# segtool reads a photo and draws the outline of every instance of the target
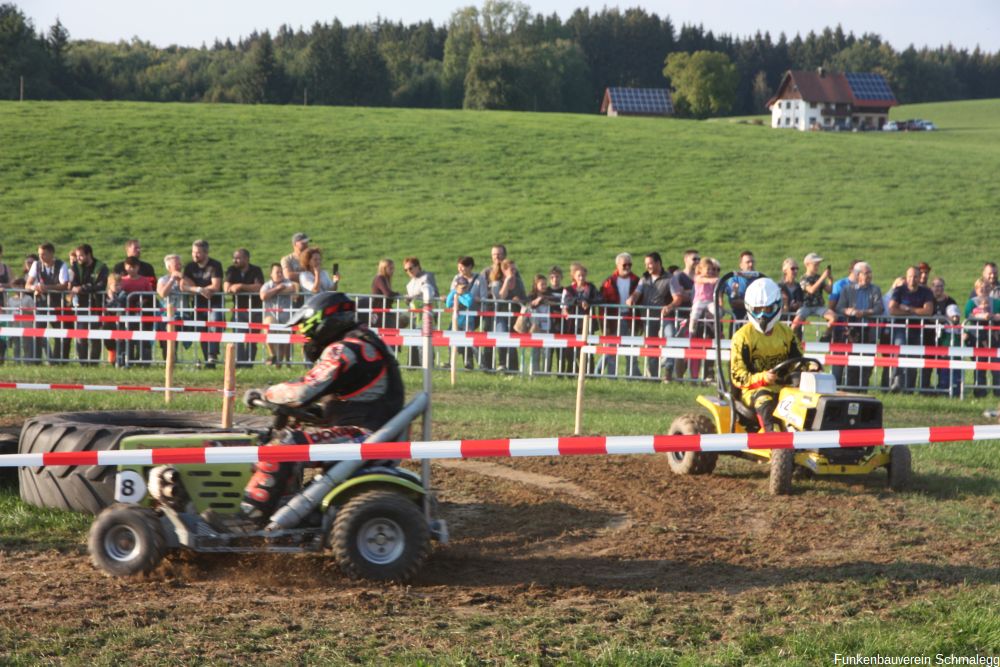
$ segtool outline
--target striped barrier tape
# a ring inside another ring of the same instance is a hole
[[[529,335],[500,335],[491,333],[460,335],[464,332],[434,332],[431,344],[436,347],[545,348],[561,349],[581,348],[589,354],[662,358],[676,358],[710,360],[714,359],[714,351],[708,348],[632,347],[600,345],[587,345],[570,337],[559,337],[543,339]],[[0,337],[21,335],[40,338],[194,342],[280,344],[302,343],[307,339],[297,334],[263,334],[139,331],[14,328],[0,327]],[[1000,371],[1000,362],[987,362],[971,360],[935,359],[916,357],[883,357],[828,355],[814,355],[823,364],[838,366],[859,366]],[[388,345],[419,346],[423,344],[423,337],[415,335],[384,335],[383,339]],[[722,350],[722,361],[728,361],[729,350]]]
[[[193,393],[218,393],[223,390],[212,388],[177,387],[137,386],[80,384],[70,383],[48,383],[0,382],[0,389],[35,390],[70,390],[93,391],[117,391],[150,392]]]
[[[968,360],[914,358],[902,357],[880,357],[845,355],[811,355],[818,361],[825,365],[834,366],[905,368],[921,369],[921,368],[967,370],[1000,371],[1000,362],[983,362]],[[714,351],[698,349],[649,348],[622,348],[611,346],[584,346],[583,350],[590,354],[618,356],[699,360],[715,360]],[[727,361],[731,358],[729,350],[723,350],[721,354],[722,361]]]
[[[265,333],[254,334],[211,332],[173,332],[64,329],[0,327],[0,336],[16,336],[62,338],[88,338],[122,340],[175,340],[183,342],[298,343],[306,340],[282,326],[240,322],[171,320],[158,316],[126,316],[120,319],[127,323],[166,323],[197,328],[240,329],[258,330]],[[711,339],[660,337],[591,335],[585,343],[576,334],[525,334],[502,332],[471,332],[434,330],[431,335],[451,341],[471,340],[475,347],[517,347],[580,348],[587,344],[661,348],[712,349],[715,342]],[[851,354],[926,357],[1000,357],[1000,348],[978,348],[946,346],[805,342],[802,350],[811,354]],[[410,338],[423,336],[419,329],[373,328],[380,336]],[[42,322],[64,321],[64,316],[50,316],[29,321]],[[730,340],[723,340],[721,347],[729,350]],[[81,318],[104,319],[98,316],[76,316]],[[266,340],[249,336],[269,336]],[[447,346],[442,341],[435,346]],[[220,340],[215,336],[229,336]],[[462,348],[470,345],[455,344]]]
[[[1000,425],[969,425],[910,428],[723,434],[570,437],[396,442],[364,444],[334,444],[173,448],[118,451],[60,452],[0,455],[0,467],[22,467],[96,465],[134,465],[293,462],[322,462],[352,460],[404,459],[439,459],[505,457],[643,454],[696,451],[721,453],[745,451],[749,449],[816,449],[907,445],[1000,439]]]
[[[228,328],[258,330],[267,331],[273,329],[291,332],[287,325],[277,324],[266,324],[233,320],[229,321],[221,320],[187,320],[175,318],[171,319],[164,315],[20,315],[0,314],[0,322],[13,322],[31,324],[164,324],[177,326],[224,329]]]

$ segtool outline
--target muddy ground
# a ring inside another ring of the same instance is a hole
[[[866,615],[876,619],[899,605],[928,596],[950,596],[970,586],[1000,582],[1000,538],[991,530],[953,530],[921,509],[925,503],[887,491],[883,474],[816,487],[807,480],[793,496],[775,498],[766,494],[766,468],[735,458],[723,458],[716,475],[699,477],[673,477],[663,457],[623,457],[435,462],[433,475],[453,541],[437,548],[421,574],[409,586],[383,586],[345,581],[330,558],[315,556],[172,557],[148,578],[112,581],[91,566],[83,544],[59,551],[20,547],[0,552],[0,623],[13,654],[100,656],[121,649],[141,658],[190,660],[221,660],[234,653],[267,656],[277,661],[368,661],[380,656],[419,655],[469,657],[472,661],[537,662],[594,651],[608,642],[682,649],[735,640],[751,631],[783,633],[810,623],[833,623]],[[991,496],[971,500],[994,515],[1000,508]]]

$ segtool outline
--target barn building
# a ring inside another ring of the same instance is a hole
[[[672,116],[674,112],[671,96],[668,88],[643,88],[607,87],[605,93],[600,112],[609,116]]]
[[[883,76],[875,73],[832,73],[820,68],[815,71],[790,70],[786,73],[776,93],[767,103],[772,115],[771,127],[804,130],[872,130],[881,129],[888,119],[889,109],[899,104]]]

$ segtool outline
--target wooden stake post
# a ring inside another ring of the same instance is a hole
[[[172,393],[170,389],[173,385],[173,380],[176,351],[176,341],[168,340],[166,344],[165,387],[164,397],[165,403],[169,405],[172,399]],[[166,311],[168,321],[167,328],[167,332],[171,333],[175,331],[175,327],[172,323],[175,315],[173,304],[168,304]]]
[[[587,366],[588,356],[583,347],[581,347],[579,358],[578,378],[575,411],[575,416],[574,435],[582,435],[582,407]],[[584,345],[586,345],[590,326],[590,311],[584,317],[582,328],[582,338]]]
[[[233,421],[233,412],[235,396],[235,344],[230,343],[226,345],[224,367],[224,381],[223,394],[224,398],[222,416],[222,427],[227,429],[232,427]]]
[[[450,380],[453,387],[456,383],[457,367],[457,348],[453,344],[450,348]],[[452,320],[452,331],[458,331],[458,317],[460,304],[456,295],[456,297],[453,305]]]

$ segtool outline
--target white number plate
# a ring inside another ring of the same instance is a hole
[[[133,471],[121,471],[116,474],[115,489],[115,501],[125,503],[137,504],[145,497],[147,490],[146,484],[142,476]]]

